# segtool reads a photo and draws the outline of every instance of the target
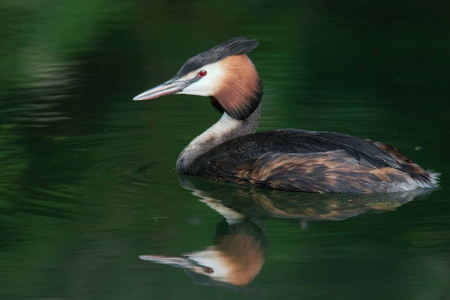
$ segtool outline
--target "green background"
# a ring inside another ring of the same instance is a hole
[[[206,98],[181,95],[145,102],[131,102],[133,96],[170,78],[188,58],[234,36],[257,38],[261,45],[249,54],[260,74],[264,87],[263,109],[259,131],[282,128],[336,131],[390,143],[425,168],[442,173],[441,188],[407,203],[386,203],[374,196],[367,205],[369,210],[354,211],[341,221],[265,220],[265,229],[269,248],[264,266],[250,287],[261,291],[268,299],[450,299],[450,206],[447,191],[450,168],[449,149],[450,1],[316,1],[189,1],[87,0],[64,1],[0,0],[0,299],[248,299],[248,294],[231,288],[209,287],[195,284],[182,270],[138,260],[140,254],[160,254],[173,255],[203,249],[211,243],[222,217],[180,184],[174,166],[178,155],[186,144],[219,118]],[[232,194],[236,203],[249,203],[248,190],[231,185],[219,186],[201,182],[202,188],[219,200]],[[372,214],[372,201],[384,203]],[[292,197],[276,193],[270,197]],[[314,206],[314,197],[306,202]]]

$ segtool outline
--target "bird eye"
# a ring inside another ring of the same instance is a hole
[[[207,73],[207,71],[203,70],[202,70],[197,74],[201,77],[202,77],[206,75]]]

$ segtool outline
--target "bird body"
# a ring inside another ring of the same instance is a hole
[[[147,100],[171,94],[190,94],[210,97],[212,105],[223,114],[219,121],[191,142],[182,152],[177,162],[177,170],[181,173],[277,190],[328,193],[372,193],[409,191],[418,188],[432,188],[437,186],[438,174],[426,171],[389,145],[340,133],[285,129],[259,133],[255,133],[261,112],[262,84],[255,67],[246,54],[258,45],[257,41],[240,38],[234,38],[188,60],[172,79],[135,97],[134,100]]]

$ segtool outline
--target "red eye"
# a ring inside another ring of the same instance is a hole
[[[206,75],[207,73],[207,71],[203,70],[202,70],[197,74],[201,77],[202,77]]]

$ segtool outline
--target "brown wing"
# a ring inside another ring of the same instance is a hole
[[[259,187],[284,190],[326,193],[361,193],[388,192],[394,186],[408,181],[408,175],[401,171],[390,167],[376,168],[362,165],[353,157],[341,150],[327,152],[302,154],[292,153],[287,154],[277,153],[268,153],[263,155],[256,161],[247,175],[247,177],[251,184]]]
[[[260,187],[282,190],[330,193],[361,193],[390,192],[411,190],[418,187],[430,188],[436,186],[436,178],[432,173],[428,173],[408,159],[400,154],[391,146],[339,133],[327,132],[315,132],[299,130],[280,130],[247,135],[231,140],[216,147],[196,159],[189,169],[186,174],[212,178],[244,184],[250,184]]]

